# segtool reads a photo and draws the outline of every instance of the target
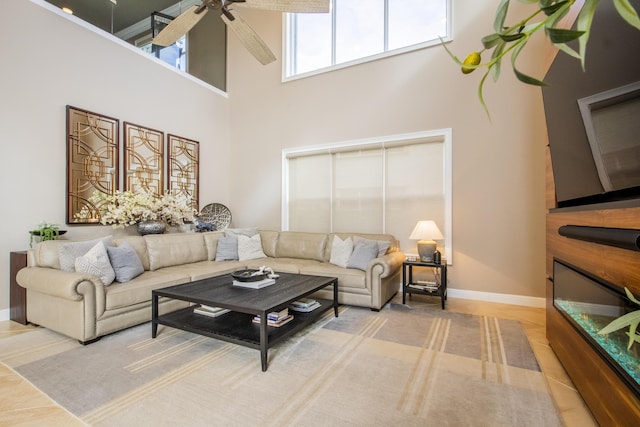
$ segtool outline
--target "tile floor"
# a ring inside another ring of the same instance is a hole
[[[510,319],[519,320],[525,329],[531,345],[541,366],[559,410],[567,427],[578,426],[582,427],[597,426],[589,411],[548,344],[545,334],[545,313],[544,309],[469,300],[449,298],[447,302],[447,310],[478,315],[486,315]],[[62,408],[11,370],[0,366],[0,426],[10,425],[33,426],[81,426],[85,424]],[[0,346],[3,338],[22,333],[27,333],[33,328],[9,321],[0,321]],[[407,303],[417,305],[430,305],[439,310],[439,300],[426,297],[415,296]],[[398,295],[396,301],[401,302]]]

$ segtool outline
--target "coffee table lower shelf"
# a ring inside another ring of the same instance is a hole
[[[289,311],[295,317],[287,323],[279,327],[268,326],[266,348],[262,347],[260,335],[260,324],[251,321],[255,315],[232,311],[218,317],[211,317],[192,312],[198,305],[192,306],[169,313],[158,316],[155,323],[175,328],[259,350],[266,350],[318,320],[325,313],[334,308],[334,303],[330,300],[316,298],[321,306],[310,312],[303,312]]]

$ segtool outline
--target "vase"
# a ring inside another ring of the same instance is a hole
[[[137,223],[137,230],[140,235],[155,234],[163,234],[166,228],[166,224],[160,220],[153,220],[149,221],[142,221]]]

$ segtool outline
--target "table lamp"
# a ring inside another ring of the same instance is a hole
[[[443,239],[443,236],[435,222],[432,220],[420,220],[416,225],[409,238],[413,240],[418,240],[417,245],[418,252],[421,262],[434,262],[434,253],[437,248],[437,244],[434,240],[439,239],[437,240]]]

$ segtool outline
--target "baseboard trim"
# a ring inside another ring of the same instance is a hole
[[[465,290],[455,289],[448,287],[447,292],[448,296],[455,298],[475,300],[500,303],[525,306],[537,308],[546,308],[546,299],[541,297],[535,297],[516,295],[485,292]]]
[[[3,321],[10,320],[10,309],[3,309],[5,310],[0,310],[0,321]]]

